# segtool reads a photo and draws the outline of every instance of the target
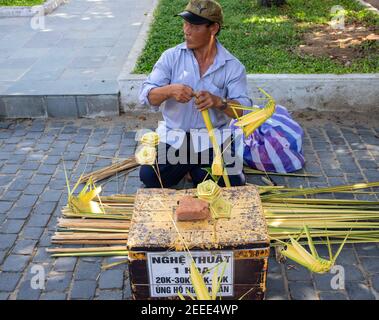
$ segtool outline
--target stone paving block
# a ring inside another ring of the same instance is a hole
[[[75,277],[76,280],[97,280],[101,270],[101,267],[99,262],[93,262],[79,261],[76,272]]]
[[[57,206],[57,202],[55,201],[43,202],[37,203],[37,204],[34,209],[34,213],[35,212],[39,214],[48,215],[52,214],[55,210]]]
[[[1,230],[1,233],[10,234],[16,234],[20,232],[25,222],[24,220],[8,219],[7,219],[2,226],[0,230]]]
[[[13,179],[13,177],[12,176],[4,175],[6,176],[2,175],[4,176],[0,176],[0,186],[5,186],[9,184]]]
[[[80,156],[81,156],[80,153],[76,152],[65,152],[63,155],[64,162],[65,161],[75,161],[79,160]]]
[[[379,248],[377,244],[375,243],[368,243],[366,244],[354,244],[354,246],[358,255],[361,257],[379,257]]]
[[[12,234],[4,234],[0,233],[0,250],[3,250],[11,248],[16,240],[17,236],[18,235]]]
[[[45,191],[40,198],[42,200],[40,201],[50,202],[54,202],[54,203],[58,201],[61,198],[62,194],[63,193],[55,190],[47,190],[49,191]]]
[[[337,259],[337,264],[347,265],[351,265],[359,263],[358,262],[357,258],[355,255],[353,250],[348,249],[344,248],[339,255]]]
[[[40,289],[33,289],[31,285],[31,281],[29,280],[25,280],[20,286],[17,295],[17,299],[20,300],[38,300],[41,294],[42,290]]]
[[[44,160],[44,164],[56,165],[60,163],[62,159],[61,156],[54,156],[50,155]],[[71,146],[70,147],[71,149]]]
[[[333,291],[329,292],[319,292],[320,300],[347,300],[347,297],[345,293],[341,292],[338,292]]]
[[[30,215],[32,208],[30,207],[21,208],[19,207],[13,207],[8,213],[7,215],[8,219],[25,219]]]
[[[44,230],[44,228],[40,227],[26,227],[23,229],[22,236],[24,239],[37,240],[40,238]]]
[[[9,212],[9,211],[13,205],[13,202],[7,201],[0,201],[0,214],[4,214],[8,212]]]
[[[24,194],[29,195],[41,195],[43,192],[45,188],[45,185],[31,184],[30,183],[26,189],[25,187]]]
[[[360,260],[366,272],[370,273],[368,274],[379,273],[379,257],[371,257],[369,258],[360,258]]]
[[[69,287],[72,279],[72,272],[52,272],[52,273],[48,275],[46,283],[46,291],[55,291],[62,292],[66,291]]]
[[[24,270],[30,258],[29,256],[19,255],[14,255],[12,254],[7,257],[3,264],[2,269],[4,271],[15,272],[19,272]]]
[[[50,216],[49,215],[35,214],[33,213],[30,218],[27,224],[28,227],[44,227],[47,225],[50,218]]]
[[[317,300],[318,298],[313,286],[313,283],[310,281],[289,281],[289,288],[290,294],[292,299],[297,300]]]
[[[36,202],[38,198],[38,196],[32,195],[23,195],[18,199],[16,207],[29,207],[33,206]]]
[[[10,200],[11,201],[16,201],[21,195],[21,191],[9,191],[5,192],[2,196],[2,199],[6,201]]]
[[[371,279],[372,285],[375,291],[376,290],[378,293],[379,291],[379,274],[376,274],[372,276]]]
[[[3,174],[16,174],[20,167],[20,165],[14,164],[7,164],[3,166],[0,171]]]
[[[35,172],[36,171],[30,170],[20,170],[18,174],[18,177],[21,178],[28,180],[31,179]]]
[[[0,292],[10,292],[14,291],[18,283],[22,276],[22,273],[16,272],[1,272],[0,275]]]
[[[0,250],[0,265],[1,265],[3,261],[4,261],[6,256],[7,256],[8,250]]]
[[[8,190],[15,191],[22,191],[28,186],[29,182],[29,181],[26,180],[21,178],[16,178],[9,187]]]
[[[99,288],[102,289],[121,289],[123,285],[123,279],[124,274],[122,270],[107,270],[102,272],[99,281]]]
[[[36,252],[33,258],[33,263],[41,263],[46,261],[51,258],[50,257],[49,253],[46,252],[46,248],[42,247],[38,247],[40,248],[37,248]]]
[[[1,301],[6,300],[8,299],[9,295],[9,293],[1,292],[0,293],[0,299]]]
[[[17,149],[17,146],[13,144],[4,144],[2,147],[2,151],[5,152],[12,152],[16,153]]]
[[[50,231],[46,231],[46,229],[40,238],[39,243],[39,247],[50,247],[51,245],[51,238],[53,233]]]
[[[346,282],[345,284],[346,290],[350,299],[353,300],[374,300],[375,298],[367,284],[359,282]]]
[[[39,173],[37,174],[53,175],[57,168],[57,166],[55,165],[42,164],[39,168],[37,172]]]
[[[47,293],[43,293],[40,298],[42,300],[66,300],[67,296],[67,294],[66,293],[56,292],[45,292]]]
[[[267,279],[267,288],[265,300],[287,300],[288,298],[288,293],[284,285],[284,280],[281,274],[269,273],[268,272]]]
[[[60,272],[71,272],[74,270],[77,260],[77,258],[73,257],[61,257],[57,258],[55,263],[54,270]]]
[[[84,281],[74,281],[73,286],[71,292],[71,299],[92,299],[94,298],[97,284],[96,281],[82,280]]]
[[[286,272],[288,280],[299,281],[299,280],[304,281],[310,281],[312,280],[311,273],[305,268],[299,265],[292,261],[287,261],[285,267]]]
[[[120,290],[114,291],[116,290],[100,290],[98,296],[95,298],[98,300],[122,300],[123,298],[123,292]]]
[[[28,240],[22,239],[24,240],[18,240],[15,247],[13,248],[12,253],[16,254],[25,255],[30,255],[32,254],[37,243],[37,241],[35,240]]]
[[[15,155],[7,161],[7,164],[16,164],[21,165],[25,162],[26,158],[26,156],[24,155]]]

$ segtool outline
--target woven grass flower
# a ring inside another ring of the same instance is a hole
[[[231,214],[232,206],[230,202],[225,199],[221,196],[220,196],[211,203],[210,207],[212,214],[213,218],[217,219],[220,218],[230,218]]]
[[[102,189],[101,186],[96,187],[91,178],[89,179],[83,188],[78,195],[79,196],[74,196],[73,194],[78,184],[74,187],[72,191],[69,190],[68,203],[69,207],[76,213],[92,213],[96,214],[105,212],[100,207],[98,202],[92,200],[100,194]]]
[[[143,145],[152,147],[156,147],[159,143],[160,142],[160,138],[159,135],[155,132],[148,132],[143,135],[140,141],[142,144]]]
[[[212,202],[219,197],[219,196],[221,192],[221,188],[213,181],[211,180],[207,180],[197,185],[197,196],[201,199],[211,203]]]
[[[267,97],[268,101],[264,108],[253,111],[239,118],[239,119],[234,126],[241,127],[246,137],[250,135],[268,119],[272,116],[275,110],[276,104],[275,100],[267,93],[263,89],[259,88],[260,91]]]
[[[141,165],[154,165],[157,153],[156,148],[151,146],[143,145],[136,150],[135,157],[137,163]]]

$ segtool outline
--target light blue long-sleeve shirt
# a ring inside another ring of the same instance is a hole
[[[183,43],[164,52],[154,66],[153,70],[144,82],[141,88],[139,98],[141,104],[147,105],[153,107],[160,107],[151,105],[148,99],[149,92],[153,89],[171,84],[183,84],[192,88],[195,92],[202,91],[207,91],[214,95],[232,100],[235,100],[245,106],[251,106],[252,102],[247,93],[247,81],[245,68],[240,61],[230,53],[217,41],[217,51],[215,60],[202,77],[200,77],[200,72],[198,63],[194,55],[193,50],[187,48],[186,43]],[[161,109],[164,121],[160,123],[157,131],[160,136],[162,141],[174,146],[179,147],[183,141],[185,133],[194,131],[190,129],[205,129],[201,131],[206,135],[205,125],[201,113],[197,110],[193,98],[187,103],[181,103],[172,98],[165,101]],[[214,127],[221,130],[227,128],[231,119],[222,111],[211,108],[209,110],[211,120]],[[196,152],[202,151],[209,148],[209,144],[198,144],[194,138],[194,148]],[[227,138],[227,135],[218,137],[219,143]],[[176,132],[174,135],[167,135],[168,130]]]

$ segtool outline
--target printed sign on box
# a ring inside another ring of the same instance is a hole
[[[191,258],[187,252],[170,252],[151,252],[147,253],[149,277],[150,289],[150,293],[151,297],[164,297],[177,296],[179,292],[187,296],[187,289],[193,296],[195,293],[190,278],[190,266]],[[191,251],[191,254],[199,270],[203,275],[204,281],[211,293],[212,281],[212,276],[216,269],[214,267],[218,266],[218,275],[220,276],[225,264],[225,270],[221,278],[221,285],[217,296],[233,296],[233,251]]]

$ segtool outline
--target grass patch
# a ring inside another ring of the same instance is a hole
[[[39,5],[45,2],[45,0],[0,0],[0,6],[30,6]]]
[[[315,1],[303,0],[288,0],[288,5],[281,8],[264,8],[259,6],[256,1],[219,0],[224,10],[225,24],[219,36],[221,43],[245,65],[248,73],[368,73],[379,72],[379,50],[368,50],[364,56],[352,61],[351,65],[347,66],[327,57],[316,57],[309,55],[301,56],[294,51],[302,42],[303,35],[314,27],[327,24],[333,18],[329,10],[336,5],[341,5],[345,10],[345,24],[359,23],[368,26],[373,25],[379,28],[379,17],[373,13],[368,11],[358,3],[351,0],[319,0]],[[184,41],[182,30],[182,18],[173,16],[183,10],[188,0],[161,0],[154,14],[154,21],[150,30],[146,46],[138,60],[134,73],[149,73],[163,51]]]

